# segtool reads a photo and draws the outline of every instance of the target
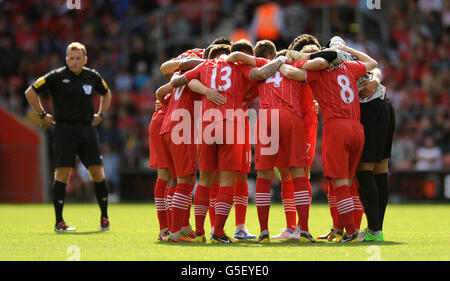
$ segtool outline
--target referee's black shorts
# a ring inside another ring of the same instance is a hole
[[[386,158],[391,158],[391,151],[395,126],[395,115],[394,108],[387,97],[384,99],[375,99],[369,102],[360,104],[361,112],[361,123],[364,127],[365,139],[364,149],[361,158],[361,162],[371,163],[374,162],[379,162]]]
[[[78,155],[80,160],[86,167],[94,165],[103,165],[101,153],[100,141],[98,133],[95,127],[90,124],[75,124],[60,122],[57,121],[55,125],[53,138],[54,158],[56,167],[74,167],[75,163],[76,155]]]

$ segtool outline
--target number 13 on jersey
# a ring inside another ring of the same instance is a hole
[[[211,78],[211,88],[213,89],[217,89],[221,91],[225,91],[231,87],[231,81],[230,76],[232,72],[232,71],[231,67],[227,66],[223,68],[222,68],[219,73],[221,81],[225,81],[225,84],[219,83],[218,89],[216,86],[217,68],[218,67],[213,68]]]

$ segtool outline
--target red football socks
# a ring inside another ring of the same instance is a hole
[[[154,198],[157,214],[160,230],[167,228],[168,228],[168,221],[166,205],[165,200],[165,193],[168,182],[165,180],[158,178],[156,182],[156,183],[154,191]]]
[[[224,226],[227,219],[233,203],[233,186],[220,186],[219,192],[217,196],[217,200],[215,208],[215,215],[214,234],[220,237],[224,236]]]
[[[258,216],[259,221],[260,225],[260,231],[268,230],[268,225],[269,213],[271,202],[271,190],[270,192],[271,184],[271,180],[262,178],[257,178],[256,185],[255,198]]]
[[[210,189],[207,187],[200,185],[198,185],[194,196],[194,213],[195,217],[196,233],[199,233],[204,234],[205,232],[204,227],[204,223],[209,206],[209,197]]]
[[[299,219],[300,230],[305,231],[309,231],[308,225],[309,217],[309,213],[311,202],[312,196],[312,192],[310,183],[307,177],[298,177],[293,179],[294,187],[294,201],[297,211]]]
[[[288,180],[290,181],[285,181],[281,183],[281,197],[286,219],[286,228],[288,228],[294,231],[295,231],[296,227],[296,221],[297,213],[296,208],[294,202],[294,185],[292,180]]]
[[[248,190],[248,186],[247,182],[237,182],[234,186],[234,194],[233,199],[235,210],[235,225],[245,224],[246,213],[248,204],[248,198],[249,194]]]
[[[350,187],[347,185],[343,185],[345,186],[336,187],[335,190],[337,204],[337,208],[340,220],[343,226],[345,227],[347,234],[351,235],[355,232],[354,217],[353,215],[354,211],[354,206],[352,197],[350,191]]]

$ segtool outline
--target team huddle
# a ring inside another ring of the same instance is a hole
[[[387,160],[390,156],[391,136],[384,127],[383,141],[375,156],[364,158],[364,154],[374,154],[372,142],[366,139],[368,134],[362,120],[359,102],[387,101],[376,61],[365,54],[348,47],[340,37],[333,37],[324,49],[313,35],[303,34],[294,39],[287,50],[277,51],[274,43],[268,40],[258,41],[254,46],[247,40],[232,42],[222,37],[216,39],[205,49],[191,49],[162,64],[161,71],[169,81],[156,91],[157,107],[149,127],[150,167],[157,168],[158,176],[154,193],[160,232],[157,239],[177,243],[206,243],[205,221],[208,211],[211,225],[210,242],[215,243],[235,243],[241,240],[256,239],[258,243],[270,243],[270,239],[290,239],[305,243],[316,242],[309,230],[309,215],[312,193],[309,175],[316,146],[319,107],[323,115],[322,155],[324,176],[328,179],[328,199],[333,226],[330,232],[316,238],[336,242],[383,241],[382,222],[388,198],[381,200],[365,182],[371,182],[370,175],[387,173]],[[286,229],[276,236],[269,236],[269,213],[271,202],[271,185],[275,167],[279,172],[281,183],[281,196],[286,219]],[[247,179],[251,164],[251,144],[255,145],[255,168],[257,172],[255,199],[260,229],[259,238],[247,230],[245,223],[249,193]],[[223,231],[233,204],[235,208],[235,232],[233,238]],[[251,128],[249,120],[249,105],[257,97],[259,104],[255,128]],[[363,233],[359,230],[364,211],[368,221],[368,228]],[[194,208],[195,230],[189,224],[192,202]],[[193,194],[197,169],[199,173],[198,183]]]

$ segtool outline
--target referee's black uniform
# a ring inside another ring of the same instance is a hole
[[[75,163],[75,156],[78,155],[83,164],[87,167],[93,165],[102,165],[102,160],[99,137],[96,129],[92,124],[94,112],[94,92],[104,95],[108,92],[108,86],[97,71],[84,67],[81,73],[77,75],[70,71],[68,67],[64,66],[48,73],[44,76],[38,79],[31,87],[40,95],[50,92],[52,98],[53,110],[53,116],[55,121],[54,140],[54,154],[56,167],[74,167]]]
[[[76,155],[78,155],[82,163],[87,167],[99,165],[103,167],[99,135],[93,124],[94,116],[94,94],[106,95],[109,91],[108,86],[99,73],[84,66],[79,74],[73,73],[67,65],[50,72],[40,78],[30,87],[40,96],[50,93],[52,98],[54,127],[53,134],[54,159],[56,168],[75,166]],[[53,200],[56,218],[55,231],[67,231],[76,229],[65,224],[62,213],[64,203],[66,183],[55,180],[53,186]],[[94,183],[94,189],[101,212],[101,230],[109,230],[109,221],[107,213],[107,204],[108,190],[106,180]]]

